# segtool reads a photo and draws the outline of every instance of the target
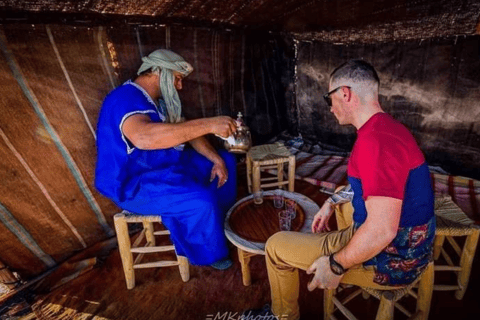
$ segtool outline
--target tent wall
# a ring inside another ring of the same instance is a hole
[[[250,34],[241,30],[223,31],[201,28],[186,28],[179,26],[98,27],[94,28],[62,25],[28,25],[11,24],[0,26],[0,75],[2,84],[0,98],[0,213],[0,241],[2,245],[0,260],[26,278],[36,275],[62,261],[76,252],[113,235],[113,215],[120,209],[96,191],[93,185],[95,161],[95,128],[102,100],[109,91],[134,75],[141,62],[140,57],[160,47],[175,50],[194,66],[195,70],[184,82],[184,88],[180,95],[183,103],[185,116],[189,119],[219,115],[235,116],[238,111],[243,112],[255,138],[260,142],[280,132],[286,125],[286,88],[293,77],[292,45],[270,34]]]
[[[438,165],[451,173],[480,179],[480,40],[480,36],[460,36],[448,38],[410,41],[380,44],[365,44],[351,45],[301,41],[298,45],[298,71],[296,87],[296,117],[290,118],[290,124],[296,127],[304,138],[337,146],[350,151],[355,138],[354,127],[340,127],[321,96],[328,90],[329,74],[340,64],[350,59],[359,58],[368,61],[374,65],[378,72],[381,80],[380,93],[380,101],[385,110],[407,126],[413,132],[430,165]]]
[[[96,191],[93,185],[95,160],[95,127],[103,98],[111,90],[133,76],[140,65],[142,56],[160,47],[175,50],[192,64],[195,70],[186,80],[180,95],[187,119],[223,115],[235,116],[241,110],[251,130],[256,145],[286,129],[307,139],[335,145],[349,152],[356,136],[352,127],[340,127],[322,99],[322,94],[327,91],[329,74],[337,65],[351,58],[364,58],[378,69],[381,78],[380,99],[386,110],[412,130],[431,165],[439,165],[452,173],[480,179],[480,81],[479,36],[458,37],[378,44],[337,44],[303,41],[294,43],[287,37],[238,29],[223,30],[175,25],[86,27],[82,26],[7,24],[0,27],[0,75],[2,83],[0,98],[0,180],[0,240],[3,245],[0,260],[26,278],[34,276],[64,260],[76,252],[113,235],[112,217],[119,209]]]

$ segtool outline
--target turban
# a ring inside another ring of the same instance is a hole
[[[181,104],[178,93],[174,85],[174,78],[173,71],[176,71],[187,77],[193,70],[193,67],[179,55],[169,50],[164,49],[160,49],[153,52],[147,56],[142,58],[143,62],[138,71],[137,74],[139,74],[150,69],[153,71],[161,70],[159,79],[160,89],[163,97],[165,101],[168,113],[168,118],[170,123],[176,123],[181,121]]]

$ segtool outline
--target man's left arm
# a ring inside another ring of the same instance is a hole
[[[197,138],[190,141],[189,142],[196,151],[204,156],[208,159],[213,162],[213,166],[210,179],[212,181],[216,177],[218,177],[218,188],[224,185],[228,178],[228,172],[224,161],[223,160],[213,147],[204,136],[202,136]]]
[[[367,212],[367,220],[360,226],[346,246],[334,255],[334,260],[346,269],[362,263],[374,257],[390,244],[397,234],[401,214],[402,200],[389,197],[371,196],[365,201]],[[310,274],[315,272],[315,277],[308,285],[308,289],[313,291],[316,287],[332,289],[337,287],[342,277],[334,274],[331,270],[328,256],[318,258],[306,272]]]

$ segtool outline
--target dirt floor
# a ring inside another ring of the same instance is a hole
[[[240,264],[237,257],[236,249],[232,244],[230,254],[235,265],[226,271],[217,271],[210,267],[190,267],[191,279],[186,283],[182,282],[177,267],[136,270],[136,287],[129,291],[126,287],[120,257],[117,249],[113,248],[108,255],[98,259],[99,263],[91,270],[48,293],[54,283],[52,279],[45,281],[38,290],[33,308],[35,312],[25,319],[120,319],[131,320],[190,319],[223,319],[227,320],[240,319],[240,315],[243,310],[261,307],[270,301],[269,285],[263,256],[254,256],[251,261],[252,286],[243,287]],[[434,292],[429,319],[478,319],[480,315],[480,305],[475,291],[480,285],[480,266],[478,254],[473,266],[469,287],[463,300],[456,300],[453,292]],[[323,319],[323,297],[322,290],[309,291],[305,288],[309,278],[304,272],[300,272],[301,286],[299,301],[303,320]],[[365,301],[360,295],[349,304],[353,313],[360,319],[374,319],[379,302],[372,297]],[[296,180],[295,190],[308,196],[321,205],[328,195],[319,192],[317,187],[305,182]],[[244,167],[239,165],[239,199],[247,194]],[[435,281],[451,282],[455,279],[447,275],[440,275]],[[406,319],[402,313],[396,312],[396,319]],[[410,300],[406,305],[414,309],[414,301]],[[93,250],[83,258],[99,253]]]

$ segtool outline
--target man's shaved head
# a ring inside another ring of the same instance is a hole
[[[330,85],[331,89],[341,86],[349,86],[362,97],[377,96],[378,94],[378,89],[380,81],[377,73],[373,67],[368,63],[362,60],[349,60],[338,67],[331,73],[330,80]]]

